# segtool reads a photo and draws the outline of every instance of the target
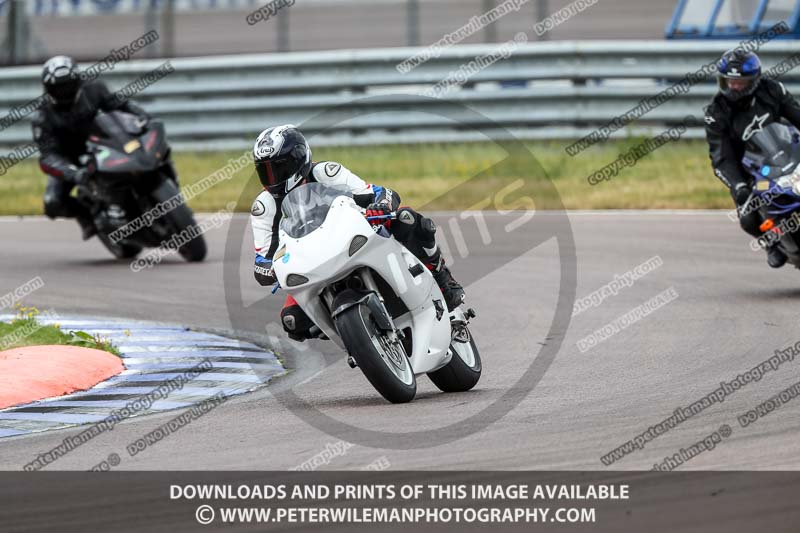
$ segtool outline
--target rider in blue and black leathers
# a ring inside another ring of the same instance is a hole
[[[707,108],[705,114],[706,134],[709,145],[709,154],[715,175],[729,188],[740,215],[740,224],[747,233],[758,239],[762,234],[759,228],[762,221],[759,211],[742,213],[741,208],[752,192],[752,179],[743,168],[741,163],[746,144],[750,137],[767,125],[783,119],[800,129],[800,106],[781,82],[761,77],[761,64],[757,54],[738,49],[725,52],[717,64],[719,91]],[[775,268],[782,266],[788,259],[778,247],[773,245],[767,248],[768,264]]]

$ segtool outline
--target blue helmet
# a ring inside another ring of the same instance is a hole
[[[725,52],[717,63],[717,78],[720,91],[729,101],[734,102],[752,94],[758,86],[762,72],[760,60],[755,53],[736,48]]]
[[[268,128],[261,133],[254,144],[253,152],[256,169],[260,180],[264,188],[276,198],[281,198],[302,182],[310,173],[312,164],[311,157],[311,150],[306,139],[296,126],[289,124]]]

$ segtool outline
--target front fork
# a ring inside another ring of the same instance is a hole
[[[386,308],[385,301],[379,290],[372,273],[368,268],[361,268],[356,273],[355,279],[359,280],[363,287],[353,287],[364,290],[370,295],[366,302],[367,305],[378,320],[381,331],[385,333],[385,337],[389,343],[403,347],[403,352],[408,356],[402,341],[405,339],[405,334],[395,326],[393,319]],[[331,293],[330,289],[326,289],[321,295],[322,299],[331,311],[334,311],[334,306],[335,296]],[[357,364],[352,356],[348,356],[347,363],[352,368],[356,368]],[[362,306],[363,302],[358,304]],[[384,326],[380,326],[381,322]]]
[[[465,343],[470,341],[470,336],[468,326],[471,319],[476,317],[476,313],[473,308],[468,308],[465,312],[460,306],[450,313],[451,331],[451,340]],[[377,294],[381,304],[385,303],[380,293],[374,280],[372,272],[365,268],[360,271],[361,278],[367,289]],[[391,340],[404,339],[405,336],[402,331],[395,328],[389,335]]]
[[[401,344],[401,340],[405,338],[404,333],[396,327],[391,316],[386,308],[384,299],[379,290],[372,273],[368,268],[362,268],[359,273],[366,288],[370,291],[376,294],[391,324],[391,329],[387,331],[387,336],[390,342],[394,343]]]
[[[454,342],[466,343],[470,341],[470,335],[468,327],[470,319],[474,318],[476,315],[475,311],[471,308],[469,308],[465,311],[459,307],[454,310],[450,313],[451,329],[452,330],[451,339]]]

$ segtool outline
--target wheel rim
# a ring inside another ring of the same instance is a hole
[[[381,358],[385,364],[397,379],[406,385],[412,385],[414,380],[414,375],[403,347],[399,342],[392,342],[388,337],[377,330],[371,323],[371,319],[368,314],[365,318],[363,309],[361,315],[366,327],[368,320],[370,324],[367,328],[370,334],[370,338],[376,351],[380,354]]]
[[[476,359],[469,332],[467,331],[468,340],[466,342],[454,341],[451,344],[451,348],[460,359],[470,368],[474,368],[476,364]]]

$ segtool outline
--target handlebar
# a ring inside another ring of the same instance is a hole
[[[396,212],[392,212],[392,213],[386,215],[370,216],[365,217],[368,221],[377,220],[394,220],[398,217]]]

